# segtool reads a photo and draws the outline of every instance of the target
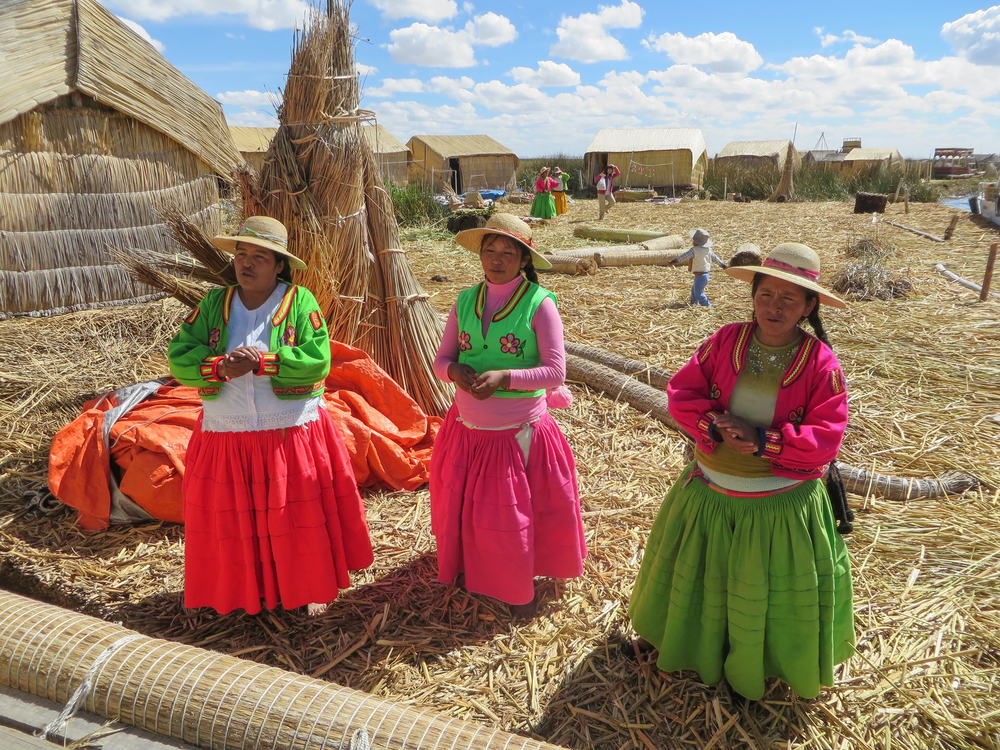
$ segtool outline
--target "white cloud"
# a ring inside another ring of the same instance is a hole
[[[761,66],[763,59],[751,43],[741,40],[734,34],[730,32],[715,33],[707,32],[694,37],[688,37],[681,33],[665,33],[643,41],[644,45],[654,50],[664,52],[675,62],[684,63],[706,68],[713,73],[740,73],[745,74]]]
[[[162,22],[171,18],[192,15],[215,16],[221,14],[231,14],[242,17],[248,26],[268,31],[300,25],[310,6],[305,0],[107,0],[105,4],[112,8],[117,8],[134,18]]]
[[[452,18],[458,13],[458,6],[454,0],[367,0],[368,4],[377,8],[385,19],[394,20],[405,18],[412,18],[435,23]]]
[[[599,13],[584,13],[577,17],[562,17],[556,32],[559,41],[550,47],[549,55],[563,57],[585,63],[590,63],[608,60],[622,60],[628,58],[628,52],[623,44],[609,34],[607,30],[613,28],[639,28],[644,12],[638,4],[629,0],[621,0],[621,5],[608,7],[600,6]]]
[[[378,98],[385,97],[391,97],[398,93],[420,93],[424,91],[424,83],[419,79],[399,79],[385,78],[380,88],[369,88],[364,91],[365,95]]]
[[[257,107],[264,106],[271,107],[278,103],[281,99],[280,95],[276,95],[268,92],[261,92],[254,90],[246,90],[237,92],[229,91],[217,94],[215,98],[221,103],[231,105],[246,107]]]
[[[964,16],[955,21],[943,25],[941,33],[942,37],[950,43],[958,55],[974,63],[981,65],[1000,66],[1000,4],[984,10],[979,10]]]
[[[472,38],[474,44],[494,47],[509,43],[516,39],[517,33],[513,24],[505,17],[492,12],[488,12],[467,23],[465,29]]]
[[[146,30],[139,24],[126,18],[117,15],[118,20],[138,35],[156,49],[159,53],[163,54],[166,49],[165,45],[161,42],[152,38]]]
[[[376,67],[356,62],[355,64],[355,68],[358,74],[363,77],[376,74],[378,70]]]
[[[428,90],[440,94],[445,95],[460,101],[471,101],[471,90],[476,83],[472,78],[465,76],[456,79],[443,76],[435,76],[428,83]]]
[[[238,35],[228,32],[224,35],[228,38],[236,40],[245,40],[245,35]]]
[[[229,125],[255,127],[277,127],[280,123],[275,115],[257,111],[244,110],[239,112],[226,114],[226,120]]]
[[[544,60],[546,61],[538,61],[538,70],[533,70],[526,67],[516,67],[507,73],[517,81],[538,87],[563,87],[580,85],[581,77],[579,73],[572,70],[568,64]]]
[[[841,35],[831,34],[824,34],[824,28],[818,27],[813,30],[820,38],[822,47],[826,47],[839,42],[846,42],[856,44],[877,44],[878,40],[868,37],[861,36],[850,30],[845,30]]]

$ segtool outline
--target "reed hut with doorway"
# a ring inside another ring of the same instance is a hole
[[[881,166],[888,170],[896,170],[903,171],[905,167],[905,161],[898,150],[890,148],[854,148],[844,155],[843,164],[843,172],[848,173],[861,169]]]
[[[801,165],[802,157],[796,148],[787,140],[749,141],[733,141],[726,145],[715,157],[715,166],[721,168],[730,168],[757,169],[764,168],[782,170],[784,167],[790,146],[794,169]]]
[[[616,184],[665,190],[680,189],[701,189],[708,164],[707,147],[701,128],[606,128],[599,131],[585,152],[584,159],[585,178],[593,179],[610,164],[618,166],[622,173]]]
[[[520,161],[515,153],[487,135],[417,135],[408,140],[407,147],[410,151],[409,182],[427,185],[435,192],[444,192],[447,187],[459,194],[472,190],[498,189],[511,191],[516,183],[516,172]]]
[[[179,252],[179,246],[169,236],[159,213],[162,206],[174,206],[210,233],[220,228],[218,175],[228,175],[240,160],[219,104],[173,67],[149,44],[94,0],[0,0],[0,177],[0,318],[22,315],[45,315],[149,299],[155,290],[138,282],[115,260],[112,248],[138,247],[166,253]]]
[[[229,126],[230,133],[236,146],[245,162],[258,172],[262,167],[265,155],[278,128],[246,126]]]
[[[377,124],[366,124],[361,130],[378,163],[382,179],[385,184],[391,183],[401,187],[408,185],[408,172],[410,160],[410,153],[408,148],[386,128]]]

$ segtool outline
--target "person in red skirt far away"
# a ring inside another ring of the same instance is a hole
[[[435,441],[430,470],[431,526],[437,542],[439,581],[450,584],[463,573],[465,589],[507,602],[513,617],[533,617],[537,607],[534,577],[572,578],[582,575],[586,549],[574,460],[571,449],[547,407],[566,408],[573,400],[565,385],[565,357],[562,326],[553,294],[539,286],[535,269],[552,267],[535,249],[530,227],[518,217],[498,212],[481,228],[461,231],[455,241],[480,257],[486,279],[462,292],[450,312],[433,369],[439,378],[456,384],[458,391]]]
[[[322,404],[323,384],[332,364],[326,323],[311,292],[292,283],[290,269],[305,269],[305,264],[287,251],[287,231],[280,221],[261,216],[246,219],[235,236],[214,237],[213,245],[232,255],[238,285],[211,290],[188,317],[168,347],[171,372],[182,384],[198,387],[204,411],[188,445],[183,483],[185,535],[185,607],[212,607],[222,614],[241,608],[252,614],[281,605],[287,610],[306,605],[309,616],[320,615],[342,588],[350,587],[349,571],[366,568],[374,561],[365,512],[344,442]]]
[[[849,417],[844,376],[819,317],[819,304],[842,308],[846,305],[819,286],[819,256],[805,244],[784,243],[773,249],[762,265],[728,268],[726,274],[752,283],[753,321],[726,325],[701,344],[690,361],[676,373],[667,386],[669,412],[696,442],[695,458],[667,494],[650,533],[630,601],[629,611],[638,639],[621,644],[625,656],[658,650],[657,665],[663,671],[694,669],[707,685],[726,679],[737,703],[764,696],[766,677],[778,677],[803,697],[812,698],[834,682],[834,666],[850,657],[855,641],[850,564],[842,534],[851,532],[853,516],[834,465]],[[798,326],[808,319],[815,336]]]

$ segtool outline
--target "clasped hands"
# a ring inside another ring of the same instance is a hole
[[[715,418],[712,424],[715,429],[715,433],[719,435],[724,442],[739,453],[751,455],[757,452],[760,446],[760,435],[756,427],[743,418],[727,412]]]
[[[256,373],[261,365],[261,352],[253,346],[240,346],[227,354],[217,367],[218,373],[225,378],[232,379],[240,377],[251,372]]]
[[[458,388],[469,393],[478,400],[484,400],[489,398],[501,387],[509,387],[510,377],[510,370],[492,370],[479,374],[470,365],[454,362],[448,365],[448,375]]]

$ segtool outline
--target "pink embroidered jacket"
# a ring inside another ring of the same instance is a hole
[[[802,480],[821,477],[828,463],[837,456],[848,420],[847,396],[844,376],[834,353],[811,334],[802,331],[803,341],[796,355],[786,369],[777,398],[774,422],[764,432],[763,456],[770,460],[773,475]],[[756,323],[727,324],[701,344],[691,360],[676,373],[667,386],[669,412],[707,454],[713,452],[717,444],[708,432],[714,418],[726,411],[736,380],[744,365],[746,354]]]

